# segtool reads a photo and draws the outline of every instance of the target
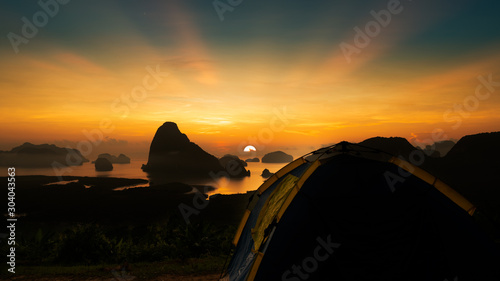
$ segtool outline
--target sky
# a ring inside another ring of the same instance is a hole
[[[282,150],[296,157],[325,145],[346,140],[356,142],[375,136],[400,136],[417,145],[447,139],[459,139],[465,135],[500,130],[500,22],[498,1],[446,1],[408,0],[372,1],[218,0],[214,1],[174,0],[71,1],[63,0],[19,1],[7,0],[0,3],[0,136],[0,150],[8,150],[25,142],[54,144],[82,149],[84,153],[93,156],[104,152],[129,154],[133,157],[146,158],[149,146],[157,128],[166,121],[176,122],[183,133],[207,151],[218,156],[228,153],[241,155],[244,145],[254,145],[260,154],[274,150]]]

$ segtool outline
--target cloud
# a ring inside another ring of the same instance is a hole
[[[128,145],[128,141],[126,140],[117,139],[106,136],[103,141],[103,144],[116,145]]]
[[[317,130],[304,131],[288,130],[287,130],[282,131],[288,133],[292,134],[296,134],[308,136],[317,135],[321,132]]]

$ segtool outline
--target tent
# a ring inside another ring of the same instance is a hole
[[[433,280],[437,281],[500,280],[500,254],[494,243],[478,226],[473,217],[476,210],[474,205],[440,180],[408,162],[378,150],[345,142],[318,150],[295,160],[284,167],[261,185],[250,201],[233,242],[236,247],[231,260],[221,280],[241,281],[264,280],[385,280]]]

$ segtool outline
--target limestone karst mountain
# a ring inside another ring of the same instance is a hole
[[[159,127],[151,143],[149,154],[148,163],[142,166],[143,171],[156,174],[196,176],[204,176],[208,177],[211,173],[216,173],[223,170],[223,168],[216,157],[208,153],[194,143],[190,141],[188,137],[180,131],[176,123],[170,122],[166,122]]]

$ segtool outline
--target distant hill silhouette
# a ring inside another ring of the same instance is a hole
[[[247,162],[260,162],[259,158],[255,157],[256,158],[251,158],[244,160]]]
[[[288,163],[292,161],[293,161],[293,156],[285,153],[286,152],[280,151],[274,151],[276,152],[272,152],[265,154],[262,158],[262,163]]]
[[[492,132],[465,136],[452,146],[448,153],[443,157],[432,157],[437,155],[436,154],[429,156],[424,153],[425,157],[423,162],[419,167],[427,171],[449,185],[463,195],[473,203],[481,208],[495,213],[500,215],[500,132]],[[397,137],[386,138],[382,137],[375,137],[363,141],[358,144],[381,150],[408,161],[412,151],[419,149],[411,145],[406,139]],[[444,142],[444,144],[437,144],[436,149],[441,145],[445,147],[450,147],[453,142]]]
[[[0,166],[29,167],[52,167],[53,162],[58,162],[63,165],[72,166],[77,166],[89,161],[76,149],[58,147],[52,144],[43,144],[37,145],[27,142],[17,147],[16,147],[9,151],[0,151]]]
[[[483,159],[487,156],[488,159],[500,161],[498,158],[492,159],[495,155],[498,156],[500,152],[500,132],[493,132],[491,133],[484,133],[473,135],[468,135],[461,138],[449,152],[446,156],[449,159],[455,159],[462,158],[465,156],[472,158],[476,160]]]
[[[424,151],[427,155],[431,155],[433,154],[437,157],[442,157],[446,155],[452,148],[455,144],[455,142],[450,140],[447,140],[443,141],[437,142],[432,145],[427,145],[424,150]]]
[[[358,144],[372,148],[380,150],[391,154],[395,156],[401,156],[405,159],[408,159],[412,151],[417,150],[414,146],[409,143],[405,138],[397,137],[391,137],[387,138],[383,137],[373,137],[375,138],[370,138],[363,141]]]
[[[423,166],[424,168],[447,183],[466,197],[475,204],[494,212],[500,215],[500,132],[492,132],[465,136],[459,140],[453,148],[444,157],[425,162]]]
[[[104,154],[99,154],[97,158],[105,158],[111,162],[113,164],[129,164],[130,162],[130,158],[123,154],[120,154],[118,157],[110,154],[108,153],[102,153]],[[97,161],[92,161],[92,163],[95,163]]]
[[[216,173],[223,170],[223,168],[216,157],[206,152],[196,144],[190,141],[186,135],[180,132],[176,123],[170,122],[166,122],[159,127],[151,143],[149,154],[148,163],[142,166],[143,171],[159,175],[178,175],[209,177],[210,172]]]

